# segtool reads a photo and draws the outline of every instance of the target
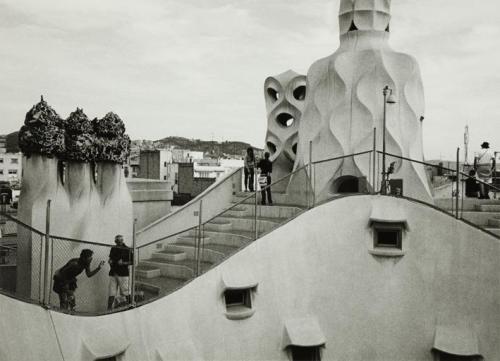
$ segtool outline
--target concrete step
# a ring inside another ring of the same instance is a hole
[[[237,252],[241,247],[234,247],[225,245],[215,244],[209,244],[204,247],[203,254],[206,252],[215,252],[220,253],[224,255],[224,258],[226,258]]]
[[[466,198],[462,199],[461,197],[459,200],[459,206],[461,209],[463,204],[463,211],[474,211],[478,210],[477,206],[482,205],[500,205],[500,200],[496,199],[488,199]],[[455,207],[455,199],[449,198],[435,198],[434,200],[437,207],[442,209],[449,210]]]
[[[142,293],[144,299],[136,301],[138,305],[150,302],[159,297],[161,293],[161,289],[155,285],[148,283],[152,280],[148,279],[144,279],[140,277],[136,277],[136,281],[135,286],[136,290],[136,294]]]
[[[251,232],[255,229],[255,217],[230,217],[224,215],[216,218],[219,219],[226,219],[232,222],[232,230],[239,230]],[[257,220],[257,227],[259,233],[269,232],[279,226],[283,222],[287,219],[274,219],[259,217]]]
[[[238,192],[233,195],[233,203],[238,203],[244,200],[243,204],[255,204],[255,200],[254,193],[246,192]],[[284,205],[288,205],[288,195],[285,193],[276,192],[272,192],[272,197],[274,204]],[[260,204],[261,200],[260,190],[257,195],[257,203]]]
[[[212,220],[211,221],[204,224],[204,231],[216,231],[220,232],[229,231],[231,230],[231,220],[219,219],[216,218]]]
[[[171,261],[179,261],[187,259],[187,255],[182,250],[178,250],[167,248],[159,252],[156,252],[152,254],[152,258],[163,259]]]
[[[500,218],[490,218],[489,220],[488,218],[487,226],[489,227],[496,228],[500,228]]]
[[[193,246],[196,244],[198,237],[195,230],[191,230],[188,234],[181,236],[178,237],[176,242],[174,243],[178,243],[189,244]],[[210,242],[210,238],[206,235],[202,235],[201,240],[201,242],[205,243],[205,244]]]
[[[498,215],[498,213],[492,212],[470,211],[464,211],[462,214],[462,218],[466,220],[479,226],[485,226],[489,224],[489,219],[495,219]]]
[[[302,209],[298,207],[291,206],[277,205],[276,204],[270,205],[262,205],[258,204],[257,207],[257,214],[259,217],[270,218],[291,218],[302,211]],[[241,204],[240,207],[245,208],[246,212],[245,213],[246,216],[253,216],[255,213],[255,205],[245,204]]]
[[[485,229],[490,232],[500,237],[500,228],[494,228],[486,227]]]
[[[236,247],[240,247],[248,243],[252,240],[254,235],[245,232],[237,233],[236,231],[232,232],[214,232],[205,230],[204,233],[207,236],[209,236],[211,241],[205,244],[217,244],[227,246]]]
[[[476,205],[476,209],[480,211],[487,212],[499,212],[500,214],[500,204],[483,204],[479,205]]]
[[[247,215],[247,208],[246,208],[241,205],[237,205],[226,211],[223,213],[226,215],[234,217],[244,216]]]
[[[201,259],[205,262],[211,263],[213,264],[217,264],[223,261],[225,257],[224,253],[219,252],[208,249],[209,245],[203,245],[203,249],[205,250],[201,256]],[[193,261],[193,265],[196,258],[197,249],[191,244],[186,244],[176,243],[171,245],[167,246],[169,250],[170,249],[176,250],[180,250],[186,255],[186,259]]]
[[[156,267],[145,265],[141,263],[139,263],[136,269],[136,275],[139,277],[146,279],[158,277],[161,275],[160,269]]]
[[[171,277],[166,277],[162,276],[157,278],[151,279],[144,279],[140,277],[136,277],[136,283],[146,287],[152,290],[156,290],[158,295],[163,296],[172,292],[179,288],[186,283],[186,279],[179,279]]]
[[[160,270],[161,276],[165,276],[173,278],[180,279],[188,280],[194,278],[194,270],[195,266],[193,261],[189,268],[185,263],[175,262],[169,261],[162,259],[152,258],[145,260],[141,261],[141,264],[148,266],[155,267]]]

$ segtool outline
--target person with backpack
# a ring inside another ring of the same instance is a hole
[[[273,204],[271,192],[271,183],[272,163],[270,160],[270,154],[268,151],[264,154],[265,158],[260,160],[257,167],[260,168],[261,171],[259,179],[259,183],[261,188],[261,198],[262,196],[261,204],[266,206],[266,197],[267,199],[267,204],[271,205]]]

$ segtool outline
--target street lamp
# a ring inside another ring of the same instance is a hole
[[[384,101],[383,118],[383,147],[382,172],[383,178],[382,185],[381,194],[387,194],[387,181],[386,176],[387,178],[386,169],[386,128],[387,108],[387,104],[395,104],[396,100],[393,94],[393,90],[387,85],[386,85],[383,90]]]

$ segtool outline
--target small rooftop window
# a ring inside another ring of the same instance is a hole
[[[435,361],[479,361],[484,359],[479,351],[478,339],[473,329],[458,325],[454,325],[450,326],[436,326],[434,344],[432,350]]]
[[[318,346],[305,347],[301,346],[290,346],[290,352],[292,361],[321,361],[321,348]]]
[[[255,310],[253,303],[254,294],[255,294],[258,283],[251,276],[240,274],[237,272],[223,275],[223,298],[226,310],[225,314],[228,319],[235,320],[244,319],[250,317],[254,314]]]
[[[304,318],[290,319],[285,322],[285,326],[283,338],[283,347],[292,361],[304,360],[305,361],[321,361],[321,351],[325,344],[326,340],[320,327],[315,317],[306,317]]]

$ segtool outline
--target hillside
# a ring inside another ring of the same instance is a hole
[[[11,133],[6,135],[6,146],[7,152],[11,153],[9,152],[15,153],[20,152],[20,150],[18,144],[18,131],[15,132]]]
[[[188,149],[194,151],[202,151],[208,154],[214,154],[218,155],[223,154],[242,155],[248,147],[252,146],[246,142],[232,141],[219,142],[213,141],[205,141],[197,139],[190,139],[182,137],[172,137],[174,136],[161,139],[157,141],[165,146],[170,146],[183,149]],[[18,131],[6,135],[6,146],[8,152],[19,152],[18,141]]]
[[[210,141],[206,141],[198,139],[189,139],[181,137],[167,137],[156,141],[167,147],[173,147],[192,150],[193,151],[202,151],[208,154],[233,154],[242,155],[248,147],[253,147],[249,143],[234,141],[226,141],[222,142]]]

